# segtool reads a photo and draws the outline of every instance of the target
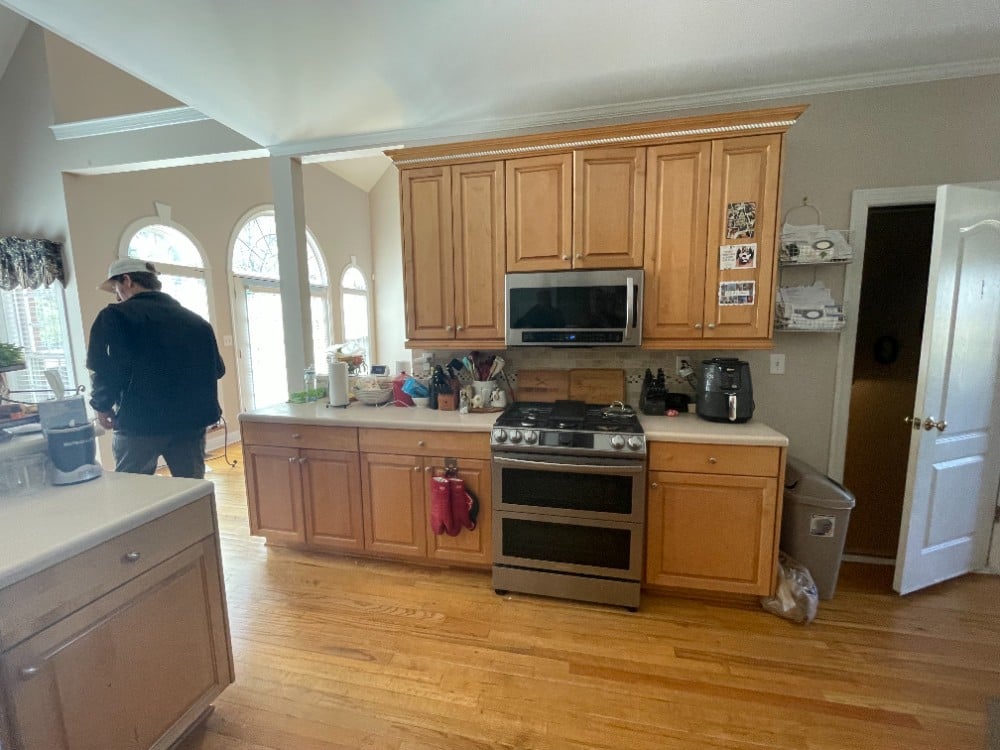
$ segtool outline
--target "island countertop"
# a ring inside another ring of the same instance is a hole
[[[432,430],[468,432],[489,432],[500,412],[462,414],[457,411],[444,411],[425,408],[388,406],[378,407],[355,403],[346,408],[329,408],[324,401],[304,404],[283,403],[240,414],[241,421],[397,429]],[[762,422],[754,420],[740,424],[712,422],[702,419],[691,412],[674,417],[639,415],[647,440],[722,444],[788,446],[788,438]]]
[[[32,494],[0,499],[0,589],[8,586],[203,497],[214,490],[211,481],[109,472],[105,472],[101,477],[82,484],[46,487]]]

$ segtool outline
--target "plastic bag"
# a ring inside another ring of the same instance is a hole
[[[409,377],[404,382],[401,389],[407,394],[412,397],[422,398],[429,397],[430,391],[428,387],[415,378]]]
[[[818,604],[818,590],[810,573],[806,567],[783,552],[779,552],[778,583],[774,597],[762,597],[760,601],[764,609],[794,622],[802,624],[809,624],[816,615]]]

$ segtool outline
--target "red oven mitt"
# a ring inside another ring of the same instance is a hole
[[[453,536],[458,533],[459,528],[453,519],[452,508],[450,496],[450,482],[448,477],[442,476],[432,476],[431,481],[431,513],[430,522],[432,532],[436,535],[447,533]]]
[[[451,514],[454,521],[454,531],[447,531],[450,535],[454,536],[458,534],[461,526],[470,531],[476,529],[475,514],[472,507],[478,504],[466,489],[464,480],[456,476],[449,477]]]

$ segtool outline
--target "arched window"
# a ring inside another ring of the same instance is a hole
[[[364,276],[357,266],[351,265],[346,268],[341,277],[341,294],[345,345],[343,351],[364,351],[365,363],[372,364],[371,356],[368,289]]]
[[[274,213],[270,209],[252,213],[244,222],[235,236],[232,255],[232,269],[238,297],[236,326],[243,350],[248,354],[240,360],[240,378],[245,408],[254,408],[284,401],[288,398],[284,344],[284,332],[280,299],[278,251]],[[330,320],[328,276],[321,252],[311,232],[306,229],[306,243],[313,344],[313,360],[317,373],[327,374],[326,350],[330,344]]]
[[[150,261],[156,266],[164,291],[176,299],[185,307],[202,316],[206,321],[210,321],[209,306],[204,258],[192,239],[180,229],[160,223],[152,223],[141,227],[128,238],[127,257]]]

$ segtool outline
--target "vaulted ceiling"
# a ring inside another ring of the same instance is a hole
[[[958,4],[927,0],[701,0],[302,0],[285,4],[260,0],[178,0],[156,3],[115,0],[0,0],[0,31],[0,74],[27,18],[258,143],[303,154],[444,140],[619,118],[650,116],[697,106],[733,106],[776,97],[1000,72],[1000,0],[964,0]]]

